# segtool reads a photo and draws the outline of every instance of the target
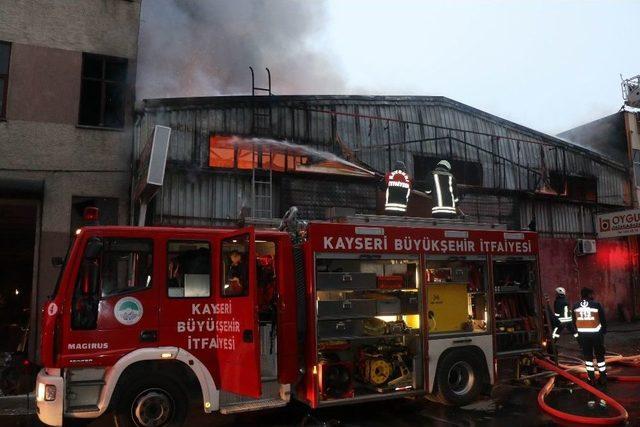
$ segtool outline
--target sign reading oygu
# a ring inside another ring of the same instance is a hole
[[[598,215],[596,219],[596,232],[598,238],[604,238],[625,236],[636,235],[640,235],[640,209],[608,213],[606,214]]]

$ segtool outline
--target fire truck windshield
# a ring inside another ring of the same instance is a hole
[[[59,269],[57,278],[55,286],[52,294],[48,296],[48,299],[53,299],[58,293],[61,282],[62,277],[67,264],[68,257],[72,247],[75,242],[75,236],[74,236],[68,246],[65,256],[62,260],[62,264],[58,264]]]

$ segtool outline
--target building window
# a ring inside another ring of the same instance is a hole
[[[0,41],[0,118],[6,118],[6,106],[8,87],[9,64],[10,58],[11,48],[11,44],[7,42]]]
[[[124,124],[124,117],[127,71],[127,59],[84,53],[83,57],[79,120],[79,125],[93,126],[113,128],[122,128]]]
[[[480,187],[483,185],[483,176],[481,163],[477,162],[453,159],[445,159],[449,161],[452,167],[452,173],[458,185],[464,185]],[[435,168],[438,162],[444,159],[440,157],[423,156],[417,155],[414,158],[414,174],[415,188],[422,191],[431,189],[432,182],[431,173]]]
[[[597,202],[597,178],[593,177],[571,176],[567,176],[567,197],[571,199],[590,202]]]
[[[549,185],[551,190],[559,196],[563,196],[573,200],[592,202],[597,202],[597,177],[590,177],[567,175],[557,172],[549,172]]]

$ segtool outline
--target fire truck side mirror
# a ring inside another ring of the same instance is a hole
[[[96,237],[92,237],[89,241],[86,248],[85,253],[85,260],[90,261],[95,260],[100,254],[102,250],[103,246],[102,240]]]

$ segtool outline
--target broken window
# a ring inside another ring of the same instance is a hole
[[[258,169],[271,170],[277,172],[300,172],[319,173],[370,177],[374,174],[361,167],[347,161],[332,157],[314,153],[310,155],[304,146],[296,146],[289,144],[286,148],[257,143],[234,136],[214,135],[210,137],[210,151],[209,166],[216,168],[234,168],[246,170]]]
[[[471,161],[445,159],[450,162],[452,169],[451,171],[458,185],[464,185],[481,187],[483,183],[482,163]],[[432,182],[431,173],[435,168],[438,162],[444,159],[441,157],[436,157],[415,155],[414,158],[414,174],[415,188],[423,191],[431,189]]]
[[[94,126],[112,128],[124,128],[124,115],[126,92],[127,66],[127,59],[84,53],[83,57],[79,120],[79,125]]]
[[[6,118],[6,104],[8,88],[9,64],[11,49],[11,44],[7,42],[0,41],[0,118]]]
[[[597,177],[590,177],[571,175],[566,175],[559,172],[552,172],[549,173],[549,185],[551,190],[559,196],[563,196],[573,200],[593,202],[597,202]]]

